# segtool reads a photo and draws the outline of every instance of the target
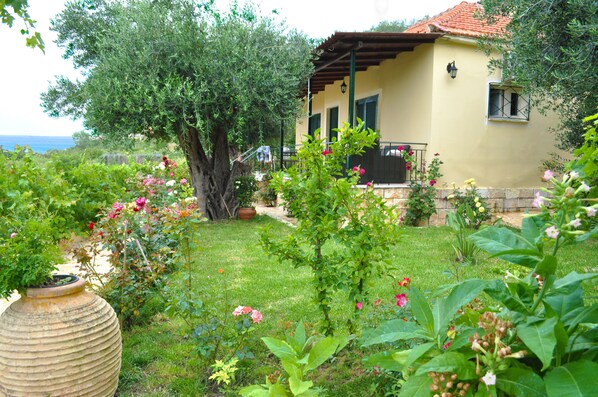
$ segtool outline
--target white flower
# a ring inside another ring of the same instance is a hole
[[[575,171],[571,171],[571,173],[569,175],[571,179],[577,179],[579,177],[579,173]]]
[[[167,169],[166,168],[165,164],[162,162],[158,165],[158,169],[163,170]]]
[[[549,238],[556,239],[558,238],[559,232],[556,228],[555,226],[549,226],[545,231],[546,234]]]
[[[583,181],[577,191],[588,192],[590,191],[590,187],[584,182]]]
[[[491,372],[487,372],[485,376],[480,379],[488,386],[495,385],[496,383],[496,375]]]
[[[585,207],[586,212],[588,217],[594,217],[596,215],[597,211],[597,209],[593,207]]]
[[[574,228],[579,228],[581,225],[581,221],[578,217],[567,224],[567,226],[570,226]]]
[[[170,180],[166,182],[165,185],[171,187],[169,186],[174,186],[176,183],[176,181],[174,180]]]

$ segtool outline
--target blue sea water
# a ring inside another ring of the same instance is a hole
[[[0,147],[5,150],[13,151],[15,146],[15,145],[24,146],[29,146],[35,153],[44,153],[50,150],[60,150],[75,146],[75,144],[71,136],[38,136],[16,135],[0,135]]]

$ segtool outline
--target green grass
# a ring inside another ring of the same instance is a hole
[[[282,337],[284,330],[303,320],[309,329],[315,329],[319,314],[312,298],[311,275],[308,268],[294,268],[286,263],[282,264],[264,252],[259,245],[259,229],[270,225],[275,235],[283,236],[289,232],[290,227],[264,216],[259,216],[251,222],[233,221],[207,223],[200,225],[199,240],[200,249],[194,256],[193,286],[197,291],[201,291],[205,304],[222,306],[225,300],[230,306],[225,309],[231,312],[237,305],[249,305],[262,311],[264,319],[252,335],[252,349],[257,358],[246,363],[241,363],[234,389],[245,385],[264,382],[265,376],[280,368],[259,339],[264,336]],[[194,343],[189,329],[182,320],[155,314],[145,325],[126,330],[123,335],[123,363],[119,388],[120,396],[206,396],[237,395],[233,392],[219,393],[209,384],[207,368],[193,355]],[[393,269],[390,276],[400,279],[408,276],[414,285],[423,290],[431,290],[442,284],[456,282],[442,272],[449,267],[454,237],[446,226],[425,228],[406,228],[391,253]],[[329,396],[370,396],[370,383],[376,380],[361,365],[362,352],[355,348],[346,350],[332,363],[326,364],[316,373],[310,375],[317,385],[327,388]],[[580,246],[564,248],[559,255],[560,276],[576,269],[579,273],[598,266],[596,255],[597,241],[592,241]],[[507,269],[516,269],[514,265],[494,259],[483,259],[479,265],[463,268],[463,278],[502,278]],[[396,282],[391,277],[374,281],[372,299],[382,298],[390,310],[393,295],[397,292]],[[332,315],[338,320],[343,310],[349,309],[342,294],[337,294]],[[381,319],[366,307],[364,313],[374,323]],[[183,276],[182,272],[174,272],[169,279],[174,280]]]

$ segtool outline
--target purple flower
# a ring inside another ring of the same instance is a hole
[[[549,238],[556,239],[558,238],[559,232],[556,228],[555,226],[549,226],[545,231],[546,234]]]
[[[550,170],[546,170],[542,178],[545,181],[547,181],[554,177],[554,173]]]

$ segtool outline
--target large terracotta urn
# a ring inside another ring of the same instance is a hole
[[[122,347],[119,323],[115,312],[105,300],[85,290],[85,281],[72,276],[75,281],[65,285],[43,288],[29,288],[24,296],[12,304],[0,317],[0,396],[18,396],[41,397],[92,396],[113,397],[117,388],[121,362]]]
[[[249,220],[253,219],[256,215],[256,209],[251,207],[241,207],[239,208],[238,209],[238,216],[240,220]]]

